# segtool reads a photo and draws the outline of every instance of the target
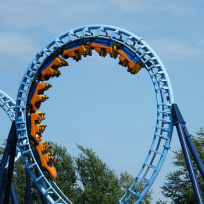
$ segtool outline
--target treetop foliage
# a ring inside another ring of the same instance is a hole
[[[127,172],[128,171],[122,172],[119,177],[114,171],[109,168],[107,164],[102,161],[95,153],[92,149],[86,148],[82,146],[77,144],[77,147],[82,151],[76,158],[70,155],[65,147],[55,143],[49,142],[52,147],[52,151],[55,156],[55,161],[54,165],[57,171],[57,177],[55,181],[64,194],[68,196],[71,201],[76,204],[116,204],[122,196],[127,190],[130,186],[134,180],[134,177]],[[15,164],[15,172],[13,176],[14,184],[19,204],[20,203],[26,203],[26,181],[25,166],[23,162],[21,157]],[[41,199],[39,191],[33,181],[31,186],[32,202],[34,204],[41,203]],[[152,199],[152,190],[144,197],[144,203],[149,204]],[[130,199],[128,204],[133,204],[135,199]],[[4,153],[3,152],[3,148],[0,148],[0,154]]]
[[[170,200],[170,203],[175,204],[197,204],[196,199],[193,191],[192,186],[189,175],[186,165],[183,153],[181,149],[175,151],[173,151],[174,155],[173,159],[175,160],[171,163],[173,163],[176,168],[177,169],[173,172],[168,173],[165,177],[165,181],[163,186],[161,187],[163,196],[169,200]],[[200,128],[198,132],[196,132],[196,136],[191,136],[194,144],[203,163],[204,163],[204,135],[203,128]],[[191,156],[196,175],[200,188],[203,199],[204,197],[204,182],[200,174],[194,161],[192,156]],[[156,202],[159,204],[167,203],[167,201],[164,202],[160,200]]]

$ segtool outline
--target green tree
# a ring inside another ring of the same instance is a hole
[[[78,202],[82,204],[116,204],[119,199],[121,192],[121,191],[118,178],[114,171],[112,170],[104,163],[102,161],[98,156],[96,156],[92,149],[86,149],[79,145],[76,146],[82,151],[77,159],[76,160],[76,169],[80,180],[82,184],[81,189],[82,194],[80,196]]]
[[[156,204],[167,204],[167,202],[163,201],[162,202],[160,198],[159,201],[156,201]]]
[[[135,178],[130,174],[129,175],[128,171],[123,171],[125,172],[121,172],[120,176],[120,180],[119,181],[122,195],[126,194],[125,193],[129,188],[132,184]],[[148,192],[143,199],[143,203],[148,204],[150,204],[152,200],[152,195],[153,191],[152,189],[148,191]],[[128,202],[129,204],[133,204],[135,200],[135,198],[133,195],[130,200]],[[141,185],[138,190],[140,192],[144,189],[144,185]]]
[[[55,161],[54,165],[57,170],[57,178],[55,181],[63,192],[66,194],[64,195],[69,195],[69,198],[74,202],[76,201],[78,189],[76,187],[77,178],[75,173],[74,158],[73,158],[68,154],[67,150],[64,146],[58,145],[55,143],[51,143],[52,148],[52,152],[54,153],[56,161]],[[22,158],[19,158],[15,163],[14,169],[13,180],[17,198],[18,199],[18,203],[26,204],[26,175],[25,166]],[[41,197],[39,191],[33,181],[32,180],[31,187],[31,191],[32,203],[34,204],[41,203]],[[0,148],[0,154],[3,154],[5,148],[1,147]]]
[[[0,155],[3,155],[4,149],[3,147],[0,147]]]
[[[15,161],[14,168],[16,170],[17,168],[17,171],[15,171],[14,172],[13,177],[13,181],[17,197],[19,203],[23,203],[22,204],[26,203],[26,199],[25,201],[26,196],[26,192],[25,177],[26,179],[25,172],[25,168],[23,166],[23,160],[21,157],[16,163]],[[7,142],[6,139],[0,148],[0,155],[3,155],[5,146]],[[10,199],[9,203],[11,204],[12,203],[11,198]]]
[[[25,164],[24,166],[22,157],[18,159],[15,163],[14,170],[15,168],[14,172],[15,171],[13,175],[13,181],[17,197],[18,203],[22,203],[22,204],[26,203],[26,181]]]
[[[67,152],[67,149],[63,146],[59,145],[56,143],[49,142],[52,147],[52,151],[54,154],[55,158],[55,162],[53,163],[56,169],[57,173],[57,177],[55,181],[65,195],[69,195],[69,199],[74,203],[76,202],[77,198],[79,195],[80,191],[79,187],[77,183],[77,177],[75,169],[75,161],[73,157]]]
[[[96,156],[92,149],[84,148],[78,144],[77,146],[81,151],[78,157],[75,158],[70,155],[65,147],[54,143],[50,142],[55,158],[54,166],[55,166],[57,173],[57,177],[55,181],[64,194],[68,196],[71,201],[76,204],[108,204],[116,204],[123,194],[125,193],[132,183],[135,178],[126,171],[121,173],[119,178],[114,171],[109,168],[98,156]],[[19,203],[26,204],[26,177],[25,166],[21,157],[15,164],[13,178],[15,188],[17,197]],[[31,185],[32,203],[34,204],[41,203],[41,199],[39,191],[33,181]],[[144,200],[146,204],[150,204],[152,191],[145,196]],[[0,154],[3,154],[4,148],[0,147]],[[129,204],[135,203],[130,199]]]
[[[193,191],[192,186],[188,172],[183,154],[182,150],[180,149],[176,151],[173,151],[174,155],[173,159],[174,159],[173,163],[177,168],[178,169],[173,172],[168,173],[165,180],[164,184],[161,188],[162,190],[162,194],[163,194],[165,198],[170,199],[170,203],[177,204],[197,204],[196,199]],[[197,150],[203,163],[204,163],[204,135],[203,128],[199,128],[201,129],[196,133],[197,135],[196,137],[192,136],[192,139]],[[202,196],[204,199],[204,183],[200,174],[199,173],[194,161],[193,160],[193,164],[195,168],[195,171],[201,191]],[[158,204],[163,202],[162,201],[158,201]]]

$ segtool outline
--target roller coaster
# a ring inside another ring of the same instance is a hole
[[[129,198],[134,198],[134,203],[136,204],[141,202],[155,180],[164,162],[170,146],[172,136],[173,126],[176,126],[178,134],[186,161],[196,198],[198,203],[203,203],[200,191],[189,152],[190,150],[204,179],[204,168],[195,148],[185,125],[185,122],[177,106],[174,102],[173,92],[169,78],[164,66],[158,56],[148,44],[141,38],[128,31],[116,27],[104,25],[90,25],[72,29],[58,36],[54,39],[38,53],[28,67],[23,77],[18,90],[17,97],[15,102],[4,92],[0,90],[0,106],[6,113],[12,122],[5,149],[4,154],[0,156],[1,161],[0,166],[0,203],[8,204],[11,196],[13,204],[18,204],[12,179],[14,163],[18,158],[22,157],[26,168],[26,185],[27,203],[32,203],[31,194],[31,178],[42,195],[42,203],[56,204],[59,203],[73,203],[63,193],[54,181],[57,176],[56,170],[53,164],[55,160],[52,150],[48,142],[42,142],[44,132],[47,126],[42,123],[45,118],[45,113],[40,111],[41,104],[47,100],[48,96],[43,94],[52,86],[46,82],[51,81],[53,77],[60,77],[61,72],[58,68],[68,66],[69,60],[73,59],[78,62],[84,58],[92,56],[92,51],[96,51],[102,58],[108,55],[114,59],[119,59],[118,64],[125,67],[129,73],[134,75],[139,73],[141,69],[145,69],[148,73],[151,79],[155,92],[157,105],[156,124],[152,142],[146,158],[139,172],[134,181],[127,191],[116,204],[128,204]]]

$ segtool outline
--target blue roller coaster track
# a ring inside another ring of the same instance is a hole
[[[0,106],[5,112],[8,116],[11,121],[14,121],[15,119],[15,102],[12,98],[2,91],[0,89]]]
[[[5,112],[11,121],[12,123],[15,119],[15,102],[11,97],[1,90],[0,91],[0,106]],[[20,157],[21,155],[20,150],[17,146],[17,149],[15,161],[17,161]],[[3,155],[0,155],[0,160],[2,159]]]
[[[128,71],[134,74],[140,70],[133,71],[137,64],[148,72],[152,82],[155,92],[157,105],[156,124],[152,142],[146,158],[139,172],[134,181],[127,191],[118,202],[118,204],[128,204],[128,199],[133,198],[135,204],[140,203],[154,182],[164,162],[170,147],[174,122],[172,114],[172,108],[174,101],[173,92],[169,78],[164,66],[158,56],[148,44],[141,38],[128,31],[116,27],[105,25],[89,25],[72,29],[58,36],[40,51],[36,55],[28,67],[21,81],[17,95],[16,104],[4,93],[0,91],[1,102],[4,102],[1,106],[13,122],[15,119],[15,129],[19,148],[28,173],[45,199],[44,203],[49,203],[53,204],[62,203],[72,203],[61,191],[54,181],[49,182],[39,165],[32,150],[29,139],[27,119],[30,109],[29,103],[30,97],[33,91],[34,83],[38,83],[43,70],[58,57],[62,60],[66,59],[65,55],[61,54],[67,49],[72,50],[85,44],[89,47],[97,45],[96,51],[104,57],[107,51],[110,55],[108,49],[115,46],[118,53],[123,56],[120,59],[119,64],[128,67]],[[79,60],[80,51],[77,52],[73,51],[76,60]],[[118,56],[112,56],[114,59]],[[55,70],[57,74],[59,72]],[[124,61],[124,56],[126,57]],[[131,68],[131,63],[133,64]]]

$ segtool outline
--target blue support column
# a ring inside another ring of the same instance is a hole
[[[5,186],[6,177],[7,176],[3,175],[0,183],[0,203],[3,203],[4,190]]]
[[[12,181],[11,188],[11,192],[12,204],[18,204],[17,198],[14,186],[14,185]]]
[[[4,204],[9,204],[10,195],[11,189],[12,178],[13,174],[14,166],[16,152],[17,140],[15,128],[15,122],[13,123],[14,125],[14,131],[10,131],[13,133],[10,137],[10,133],[9,135],[7,143],[9,146],[9,156],[10,154],[8,169],[7,177],[6,182],[4,198]]]
[[[204,166],[197,151],[195,146],[191,138],[190,134],[189,134],[187,129],[184,129],[185,134],[186,136],[186,140],[189,148],[196,164],[201,175],[204,181]]]
[[[10,195],[12,183],[12,180],[14,165],[16,151],[17,139],[16,134],[15,121],[13,121],[8,137],[7,142],[7,144],[5,148],[4,153],[0,166],[0,178],[1,184],[0,201],[3,201],[4,204],[8,204],[9,202]],[[5,171],[5,167],[8,160],[9,157],[9,163],[7,171]],[[3,194],[4,192],[4,196],[3,198]]]
[[[26,170],[26,191],[27,199],[26,197],[27,201],[27,204],[31,204],[31,178],[29,173],[27,169]]]
[[[172,110],[173,122],[177,129],[178,134],[182,149],[186,163],[189,174],[193,188],[196,198],[198,204],[202,204],[204,203],[202,198],[199,186],[197,180],[196,176],[190,155],[187,145],[187,142],[185,136],[185,132],[184,130],[186,129],[185,122],[177,105],[178,104],[172,104]]]
[[[11,144],[7,142],[7,144],[4,151],[3,157],[0,164],[0,182],[3,176],[6,164],[8,160],[8,157],[10,153],[10,148]],[[15,133],[15,122],[13,122],[11,126],[11,127],[8,137],[7,141],[11,141],[13,136]]]

